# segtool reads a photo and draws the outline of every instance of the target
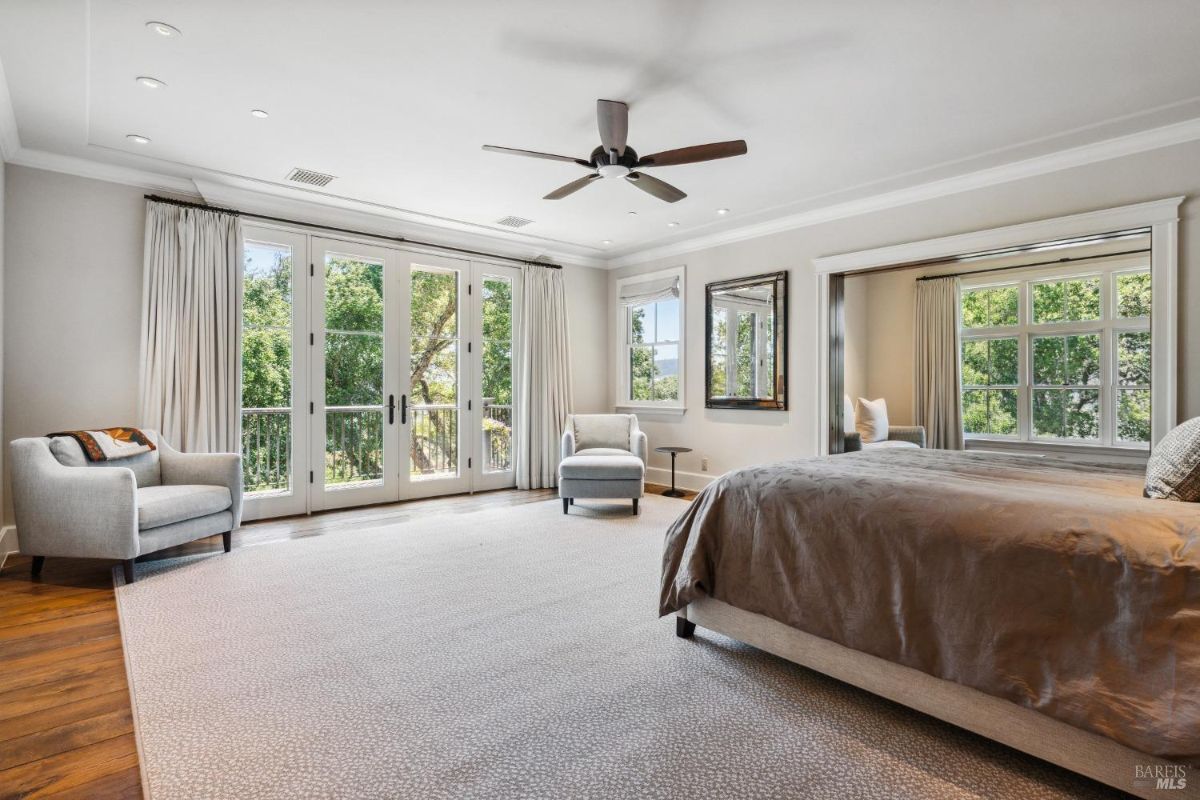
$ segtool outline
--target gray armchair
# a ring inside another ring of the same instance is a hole
[[[633,515],[638,513],[638,501],[643,495],[645,466],[648,447],[647,437],[640,429],[635,415],[626,414],[569,415],[562,439],[562,460],[559,467],[559,492],[565,515],[577,498],[632,498]]]
[[[39,575],[46,557],[77,557],[122,560],[126,582],[134,582],[133,562],[137,556],[221,533],[225,552],[231,550],[231,534],[241,523],[243,492],[240,454],[184,454],[172,448],[152,431],[144,431],[156,444],[157,450],[114,462],[87,462],[77,442],[69,437],[17,439],[10,444],[13,501],[21,553],[33,556],[33,574]]]
[[[925,430],[923,426],[889,426],[888,431],[888,440],[863,444],[860,433],[854,432],[848,432],[844,434],[844,452],[854,452],[879,448],[898,447],[925,447]]]

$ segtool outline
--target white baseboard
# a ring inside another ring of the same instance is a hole
[[[7,525],[0,528],[0,567],[2,567],[8,556],[17,554],[19,551],[19,545],[17,537],[17,533],[15,525]]]
[[[677,487],[694,491],[700,491],[720,476],[712,473],[698,473],[686,472],[677,470],[675,479]],[[645,478],[647,482],[665,486],[671,486],[671,472],[670,468],[647,467]]]

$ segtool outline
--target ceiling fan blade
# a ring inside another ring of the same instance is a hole
[[[638,161],[635,167],[655,167],[694,163],[742,155],[749,151],[744,140],[731,141],[686,147],[643,156]]]
[[[599,131],[602,144],[606,152],[610,152],[615,149],[618,156],[623,155],[626,147],[628,128],[628,107],[624,102],[605,100],[597,100],[597,118]]]
[[[591,174],[571,182],[560,187],[545,195],[543,199],[552,200],[556,200],[564,198],[572,194],[581,189],[593,181],[601,177],[599,174]]]
[[[483,145],[482,149],[486,151],[514,155],[566,162],[578,164],[589,169],[593,168],[590,162],[570,157],[534,151],[489,145]]]
[[[633,172],[626,176],[626,180],[651,195],[669,203],[673,203],[685,198],[686,194],[677,188],[663,181],[643,173]]]

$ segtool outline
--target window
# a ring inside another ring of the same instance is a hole
[[[622,335],[620,346],[622,365],[621,395],[619,405],[679,408],[683,407],[683,322],[684,306],[682,292],[683,269],[682,268],[623,280],[618,284],[619,322]]]
[[[967,437],[1107,446],[1148,447],[1151,435],[1151,344],[1150,321],[1151,286],[1149,262],[1113,262],[1073,274],[1029,272],[990,285],[965,278],[960,295],[960,330],[963,426]]]

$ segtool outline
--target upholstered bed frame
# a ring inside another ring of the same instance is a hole
[[[1145,799],[1200,798],[1200,774],[1186,775],[1186,788],[1158,789],[1154,780],[1137,779],[1137,768],[1160,767],[1169,772],[1177,764],[1138,752],[1111,740],[985,693],[808,634],[761,615],[742,610],[707,597],[689,605],[676,617],[677,635],[690,638],[696,625],[722,634],[1080,774]]]

